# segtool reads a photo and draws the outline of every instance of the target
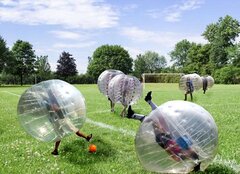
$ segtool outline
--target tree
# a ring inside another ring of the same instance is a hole
[[[234,40],[235,42],[236,37],[238,37],[240,32],[240,26],[239,22],[235,19],[234,19],[230,16],[228,15],[223,18],[219,18],[218,22],[208,25],[204,33],[202,34],[206,40],[207,39],[210,43],[211,47],[210,57],[215,64],[217,68],[220,68],[228,64],[229,59],[227,51],[228,48],[234,45]]]
[[[133,72],[136,77],[141,77],[141,76],[145,71],[147,67],[146,68],[146,63],[143,55],[139,54],[138,56],[137,54],[137,58],[134,60],[134,72]]]
[[[89,63],[88,65],[87,72],[90,76],[91,75],[96,81],[98,77],[104,70],[109,69],[116,69],[121,71],[127,74],[132,72],[133,59],[130,57],[129,53],[125,49],[118,45],[103,45],[99,47],[94,51],[92,58]]]
[[[146,62],[146,68],[147,66],[146,72],[155,73],[160,72],[162,68],[164,68],[166,65],[166,60],[164,56],[159,56],[159,54],[155,52],[149,51],[147,51],[144,55]]]
[[[164,56],[159,56],[159,54],[155,52],[149,51],[148,51],[143,54],[145,55],[138,55],[136,60],[134,62],[134,74],[138,77],[139,77],[144,73],[157,73],[161,71],[165,66],[166,68],[166,60]]]
[[[50,65],[48,61],[48,56],[41,56],[37,57],[37,59],[35,63],[36,72],[36,76],[37,82],[38,82],[49,79],[51,75],[51,69]]]
[[[183,68],[183,67],[187,61],[187,57],[189,50],[191,47],[193,43],[191,43],[187,40],[185,39],[181,41],[176,44],[174,50],[170,52],[171,61],[174,61],[173,66],[177,68]]]
[[[7,62],[10,58],[10,52],[7,46],[6,47],[6,43],[4,39],[0,36],[0,74],[7,65]]]
[[[72,78],[73,76],[77,75],[78,72],[76,68],[77,67],[75,61],[76,61],[72,56],[70,53],[63,51],[61,55],[60,56],[59,60],[57,61],[58,65],[57,63],[57,69],[56,74],[58,78],[68,81],[68,78]]]
[[[205,75],[207,74],[210,75],[212,74],[214,69],[213,68],[209,56],[210,58],[210,51],[211,49],[210,44],[205,44],[205,45],[193,43],[191,48],[189,50],[187,56],[187,62],[186,62],[184,67],[183,68],[183,72],[185,73],[189,73],[196,72],[200,74]]]
[[[237,67],[240,67],[240,43],[237,44],[228,48],[227,50],[229,63]]]
[[[231,84],[239,84],[240,82],[240,68],[238,67],[236,67],[231,65],[227,65],[229,66],[226,66],[220,69],[217,69],[214,74],[214,76],[216,83]]]
[[[16,43],[14,43],[12,50],[13,55],[16,64],[12,68],[12,74],[19,76],[20,78],[21,85],[23,85],[23,79],[24,77],[28,77],[34,73],[34,69],[35,57],[36,57],[33,49],[31,44],[28,42],[20,40],[17,40]]]

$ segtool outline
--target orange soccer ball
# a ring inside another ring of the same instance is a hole
[[[89,152],[93,153],[96,152],[97,148],[96,145],[92,144],[90,144],[89,147]]]

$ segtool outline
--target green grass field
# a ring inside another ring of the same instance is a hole
[[[140,124],[140,122],[119,117],[122,107],[121,105],[116,105],[116,112],[111,114],[108,100],[99,91],[96,85],[75,85],[82,93],[86,99],[87,111],[87,121],[81,131],[87,134],[92,133],[93,137],[91,142],[97,145],[97,152],[93,154],[88,152],[88,147],[89,143],[73,134],[64,138],[60,146],[59,151],[60,155],[56,156],[50,155],[55,143],[41,142],[26,134],[19,124],[17,116],[17,106],[19,97],[28,87],[0,87],[0,174],[4,174],[25,173],[29,174],[40,173],[47,174],[51,173],[64,174],[86,173],[97,174],[115,173],[119,174],[134,173],[151,173],[144,170],[139,162],[135,151],[134,138]],[[204,96],[201,91],[194,92],[194,102],[202,106],[212,114],[218,127],[219,135],[219,144],[218,153],[215,159],[205,172],[197,172],[200,173],[225,174],[236,173],[240,173],[240,143],[239,139],[240,133],[240,85],[214,85]],[[153,101],[159,105],[170,100],[183,100],[184,96],[182,92],[178,89],[178,84],[146,84],[144,90],[143,97],[149,90],[153,91]],[[133,108],[137,113],[148,114],[151,108],[147,105],[142,97],[137,104],[133,105]]]

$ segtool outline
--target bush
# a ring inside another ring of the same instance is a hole
[[[7,85],[20,84],[20,80],[19,76],[16,76],[9,74],[2,73],[0,77],[0,82],[3,86],[3,84]]]
[[[240,68],[238,67],[231,66],[227,66],[220,69],[217,69],[214,74],[215,82],[215,83],[226,84],[239,84],[240,82]]]
[[[157,73],[155,74],[145,74],[145,83],[178,83],[180,78],[183,74],[181,73]]]
[[[92,84],[96,83],[96,81],[93,76],[92,76],[88,74],[80,74],[79,76],[78,74],[77,80],[77,84]]]

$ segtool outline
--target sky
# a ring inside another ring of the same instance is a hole
[[[147,51],[153,51],[161,55],[165,56],[169,65],[171,64],[169,54],[169,52],[173,50],[176,43],[184,39],[198,43],[208,43],[201,35],[209,24],[218,22],[219,18],[229,15],[240,22],[240,1],[236,0],[139,0],[0,0],[0,35],[6,42],[10,49],[18,39],[32,43],[36,56],[48,55],[48,60],[54,72],[56,69],[57,61],[63,51],[69,52],[76,60],[77,69],[79,74],[86,73],[88,62],[88,56],[92,57],[94,51],[99,47],[106,44],[113,45],[119,45],[128,51],[131,57],[135,59],[137,54],[143,54]]]

